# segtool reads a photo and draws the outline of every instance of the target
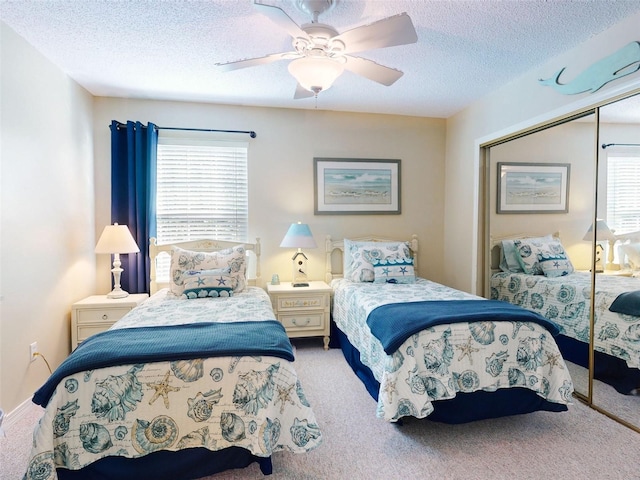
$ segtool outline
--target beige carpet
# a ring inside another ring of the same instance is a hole
[[[312,404],[325,438],[324,445],[307,454],[276,453],[273,457],[273,479],[309,480],[340,479],[462,479],[466,480],[537,479],[640,479],[640,434],[620,425],[577,401],[564,413],[536,413],[459,425],[448,425],[422,420],[408,420],[401,426],[387,423],[375,417],[376,404],[346,364],[339,350],[322,351],[321,340],[296,340],[297,352],[296,367],[308,399]],[[21,479],[27,460],[30,442],[30,431],[38,416],[34,416],[7,429],[7,438],[0,439],[2,480]],[[226,472],[207,478],[211,480],[253,479],[264,478],[255,464],[245,469]]]

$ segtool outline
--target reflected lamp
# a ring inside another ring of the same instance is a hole
[[[594,229],[595,231],[596,251],[596,260],[595,265],[596,273],[600,273],[604,271],[602,267],[602,260],[601,255],[604,249],[600,242],[608,242],[608,255],[606,267],[607,270],[614,270],[619,269],[619,265],[613,264],[614,256],[614,246],[617,238],[612,230],[608,226],[605,221],[601,219],[597,219],[594,228],[594,224],[591,225],[584,236],[583,240],[592,242],[594,239]]]
[[[113,254],[113,267],[111,271],[113,275],[113,289],[107,296],[107,298],[114,299],[127,297],[129,293],[121,289],[120,281],[123,270],[121,267],[120,254],[137,253],[140,251],[138,246],[126,225],[121,225],[115,223],[105,227],[95,247],[95,253],[102,254]]]
[[[300,222],[291,224],[279,247],[290,248],[298,248],[292,258],[293,266],[292,287],[300,287],[309,286],[307,274],[307,263],[308,259],[306,255],[302,252],[302,248],[318,248],[308,225]]]

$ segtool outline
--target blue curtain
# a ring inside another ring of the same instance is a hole
[[[124,124],[114,120],[111,124],[111,156],[112,160],[111,171],[111,222],[128,226],[140,249],[140,253],[135,254],[121,255],[122,268],[124,269],[121,280],[122,289],[131,293],[149,293],[150,273],[149,238],[156,235],[155,206],[156,200],[157,127],[151,123],[144,125],[139,122],[128,121]]]

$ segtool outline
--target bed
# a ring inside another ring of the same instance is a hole
[[[271,454],[280,451],[304,453],[322,444],[322,434],[293,367],[293,349],[281,324],[276,321],[268,294],[251,279],[247,279],[247,264],[259,275],[260,243],[240,244],[210,240],[160,246],[151,238],[150,256],[153,260],[150,298],[123,317],[108,331],[97,334],[82,342],[34,395],[33,401],[47,408],[34,433],[33,449],[25,476],[27,480],[116,478],[121,479],[184,479],[198,478],[257,462],[264,474],[272,473]],[[162,282],[156,277],[155,260],[158,255],[170,255],[170,282]]]
[[[509,302],[541,314],[559,324],[561,333],[558,342],[565,359],[588,369],[588,345],[590,341],[591,283],[591,273],[587,271],[577,271],[570,262],[558,235],[554,233],[542,236],[520,235],[492,240],[492,253],[491,298]],[[640,310],[616,308],[627,293],[640,291],[640,279],[634,276],[632,270],[624,271],[613,274],[597,274],[594,293],[594,325],[595,377],[611,385],[622,394],[638,393],[640,386]],[[514,241],[526,254],[532,249],[543,251],[550,245],[567,258],[567,263],[561,274],[546,274],[533,268],[526,272],[512,261],[507,260]]]
[[[372,237],[334,241],[327,237],[327,280],[333,288],[332,315],[335,331],[345,358],[377,403],[376,416],[391,422],[401,421],[405,417],[414,417],[449,423],[460,423],[543,410],[555,412],[566,411],[572,402],[573,383],[553,336],[554,324],[537,315],[504,302],[490,301],[416,276],[418,240],[415,234],[408,242]],[[421,323],[423,318],[439,313],[434,323]],[[401,336],[397,333],[409,329]]]

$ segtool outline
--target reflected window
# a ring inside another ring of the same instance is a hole
[[[633,232],[640,231],[640,148],[630,148],[628,152],[622,153],[616,153],[612,152],[607,155],[607,224],[617,235]]]

